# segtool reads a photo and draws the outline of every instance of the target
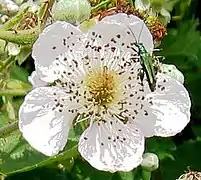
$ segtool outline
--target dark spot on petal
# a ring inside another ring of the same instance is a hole
[[[114,52],[116,49],[116,47],[111,47],[111,51]]]
[[[117,38],[120,38],[122,36],[119,34],[118,33]]]

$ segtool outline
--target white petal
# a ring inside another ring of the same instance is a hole
[[[162,73],[163,73],[171,77],[176,79],[178,81],[183,84],[184,82],[184,75],[177,69],[175,65],[166,64],[162,64],[161,67]]]
[[[62,105],[63,109],[60,107],[61,104],[57,105],[61,98],[65,98],[66,94],[61,91],[60,88],[52,87],[39,87],[41,88],[36,88],[26,95],[25,99],[19,110],[19,128],[22,133],[24,138],[28,141],[31,146],[42,153],[48,156],[52,156],[57,154],[65,147],[67,140],[69,130],[75,114],[69,113]],[[59,109],[62,109],[61,113]]]
[[[187,124],[189,123],[190,119],[190,111],[191,103],[189,95],[187,91],[183,85],[175,79],[161,73],[159,72],[157,82],[156,89],[153,93],[148,93],[147,95],[141,103],[143,105],[136,118],[134,122],[141,129],[145,136],[154,136],[152,135],[168,137],[169,136],[173,136],[182,131]],[[145,92],[149,92],[146,89]]]
[[[43,79],[49,82],[52,82],[57,79],[57,77],[54,73],[54,67],[53,63],[55,60],[59,55],[63,55],[65,53],[70,53],[73,57],[74,55],[74,59],[77,59],[77,54],[79,57],[79,54],[83,52],[83,41],[82,43],[83,37],[82,32],[77,28],[73,26],[69,23],[58,21],[53,24],[47,27],[39,36],[33,47],[33,50],[32,55],[35,60],[35,62],[36,70],[41,72],[45,78]]]
[[[83,158],[84,158],[95,168],[99,170],[114,172],[117,171],[130,171],[141,163],[142,159],[142,155],[144,151],[144,138],[141,133],[134,125],[128,124],[124,125],[124,124],[113,119],[110,121],[105,123],[103,122],[96,122],[86,129],[81,136],[79,143],[78,149]]]
[[[149,0],[135,0],[135,7],[136,9],[140,9],[145,10],[150,8],[150,5]]]
[[[160,14],[166,18],[166,23],[169,23],[171,19],[171,16],[169,11],[164,8],[162,8],[160,12]]]
[[[38,72],[34,71],[30,74],[32,75],[28,77],[29,82],[32,84],[33,88],[45,86],[47,86],[47,83],[45,82],[39,77],[42,77],[38,74],[36,73]]]
[[[9,42],[8,43],[7,45],[8,49],[8,54],[10,55],[17,56],[20,52],[20,45]]]
[[[133,43],[142,43],[150,54],[153,50],[153,39],[151,34],[144,22],[136,16],[132,15],[128,15],[123,13],[119,13],[116,15],[108,16],[104,18],[97,24],[93,28],[89,30],[87,38],[88,40],[85,47],[88,49],[88,56],[92,58],[94,63],[98,60],[97,62],[104,66],[105,65],[109,66],[111,63],[115,64],[114,59],[118,59],[118,62],[123,62],[122,58],[127,59],[133,57],[139,56],[137,46]]]

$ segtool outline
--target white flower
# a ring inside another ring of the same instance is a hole
[[[188,93],[182,84],[176,80],[162,73],[158,73],[157,78],[156,90],[151,93],[146,78],[142,83],[138,75],[141,67],[135,40],[131,32],[131,29],[137,38],[140,34],[139,42],[143,43],[149,53],[153,52],[153,42],[152,37],[148,29],[142,20],[135,16],[119,13],[119,14],[107,17],[102,20],[86,33],[66,22],[57,22],[47,27],[40,35],[33,47],[33,57],[35,61],[36,70],[35,75],[41,77],[33,79],[50,83],[55,82],[56,86],[36,87],[37,82],[35,82],[35,89],[26,95],[24,102],[19,111],[19,127],[25,139],[37,150],[48,156],[53,156],[63,149],[67,142],[69,129],[76,115],[81,114],[88,118],[89,126],[80,137],[78,150],[83,157],[94,167],[100,170],[115,172],[116,171],[129,171],[141,164],[144,148],[144,141],[145,137],[156,136],[172,136],[178,133],[186,126],[190,119],[190,101]]]

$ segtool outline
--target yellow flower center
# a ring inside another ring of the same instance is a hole
[[[92,102],[96,105],[104,106],[109,104],[115,101],[117,97],[118,85],[119,87],[118,80],[118,76],[115,72],[108,69],[108,67],[104,66],[104,67],[97,69],[96,69],[89,73],[87,77],[86,84]]]

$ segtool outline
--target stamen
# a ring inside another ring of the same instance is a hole
[[[115,100],[117,96],[118,84],[118,74],[113,71],[109,70],[107,66],[103,66],[105,67],[99,69],[95,69],[91,72],[88,75],[86,79],[86,87],[88,91],[90,96],[88,99],[91,99],[89,100],[95,104],[93,105],[105,106],[111,103]]]

